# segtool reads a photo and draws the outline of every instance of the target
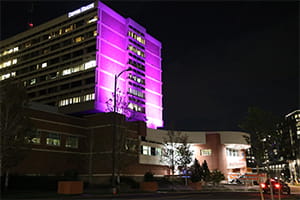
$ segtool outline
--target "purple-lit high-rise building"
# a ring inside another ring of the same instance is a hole
[[[101,2],[94,2],[77,9],[41,25],[2,41],[0,52],[1,57],[0,70],[0,81],[10,78],[14,78],[23,82],[31,101],[57,106],[64,113],[74,114],[100,112],[113,112],[114,83],[115,75],[121,74],[117,80],[117,111],[127,116],[128,120],[141,120],[146,122],[149,128],[163,127],[162,114],[161,43],[147,33],[146,29],[130,18],[125,18]]]

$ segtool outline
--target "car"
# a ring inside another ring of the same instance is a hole
[[[264,193],[270,193],[271,191],[270,182],[273,189],[273,193],[279,193],[284,194],[282,193],[291,194],[290,188],[287,183],[283,182],[282,180],[276,179],[270,178],[272,179],[267,179],[265,183],[261,183],[260,186],[263,190]]]

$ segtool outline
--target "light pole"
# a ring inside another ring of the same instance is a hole
[[[114,105],[113,109],[114,115],[114,127],[113,131],[112,146],[112,193],[115,194],[116,194],[116,184],[115,167],[116,166],[115,159],[115,153],[116,155],[115,148],[115,143],[117,131],[117,116],[116,118],[117,110],[117,99],[116,101],[117,96],[116,91],[117,93],[117,81],[118,79],[122,74],[123,73],[127,71],[131,71],[133,69],[130,67],[122,71],[118,74],[115,75],[114,80],[114,96],[113,94],[114,101]]]

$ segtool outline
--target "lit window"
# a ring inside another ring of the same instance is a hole
[[[31,143],[36,144],[40,144],[41,142],[41,132],[34,132],[29,141]]]
[[[84,96],[84,101],[89,101],[94,100],[95,95],[94,94],[93,92],[92,94],[88,94]]]
[[[10,77],[10,73],[6,73],[8,74],[5,74],[1,76],[1,80],[4,80]]]
[[[212,151],[210,150],[212,149],[201,149],[200,152],[200,156],[211,156]]]
[[[27,42],[26,44],[25,42],[25,48],[27,48],[31,46],[31,42]]]
[[[140,36],[139,36],[131,31],[129,31],[128,33],[128,37],[129,36],[142,44],[145,44],[145,40]]]
[[[71,69],[66,69],[62,71],[62,75],[64,76],[65,75],[71,74]]]
[[[128,49],[133,52],[142,57],[145,57],[144,52],[135,47],[131,45],[130,46],[129,44]]]
[[[91,23],[97,21],[98,17],[96,16],[92,17],[94,18],[89,19],[87,23]]]
[[[76,37],[75,40],[76,43],[80,42],[84,40],[84,37],[80,36],[78,37]]]
[[[93,34],[93,36],[97,36],[97,31],[94,31]]]
[[[92,60],[90,61],[89,61],[84,64],[84,68],[85,70],[96,66],[96,60]]]
[[[73,97],[73,103],[79,103],[80,101],[80,97]]]
[[[69,148],[78,148],[78,137],[72,136],[68,136],[70,137],[67,137],[65,146]]]
[[[34,85],[36,83],[36,79],[35,78],[30,80],[30,85]]]
[[[17,59],[13,59],[12,62],[12,64],[16,64],[17,63]]]
[[[43,68],[47,67],[47,62],[43,62],[45,63],[42,63],[41,67]]]
[[[156,148],[156,155],[161,156],[162,154],[161,148]]]
[[[141,146],[141,154],[146,155],[151,155],[150,147],[148,146]]]
[[[10,60],[6,62],[4,62],[3,66],[4,64],[4,68],[10,66],[11,64],[11,60]]]
[[[49,133],[46,139],[46,143],[47,145],[60,146],[60,136],[59,134],[51,133],[50,135]]]

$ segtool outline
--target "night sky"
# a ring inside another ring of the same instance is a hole
[[[129,1],[103,1],[110,7],[125,17],[130,17],[146,28],[147,32],[162,42],[163,76],[163,99],[165,128],[173,128],[179,130],[228,130],[239,130],[238,125],[246,114],[248,106],[257,106],[265,110],[270,111],[279,116],[283,116],[294,110],[299,108],[299,2],[246,2],[230,1],[211,2],[193,1],[189,2],[177,1],[145,1],[141,2]],[[31,5],[31,1],[1,1],[1,40],[23,31],[27,29],[26,22],[31,19],[29,12]],[[92,1],[35,1],[33,8],[32,21],[36,25],[65,14],[91,2]]]

